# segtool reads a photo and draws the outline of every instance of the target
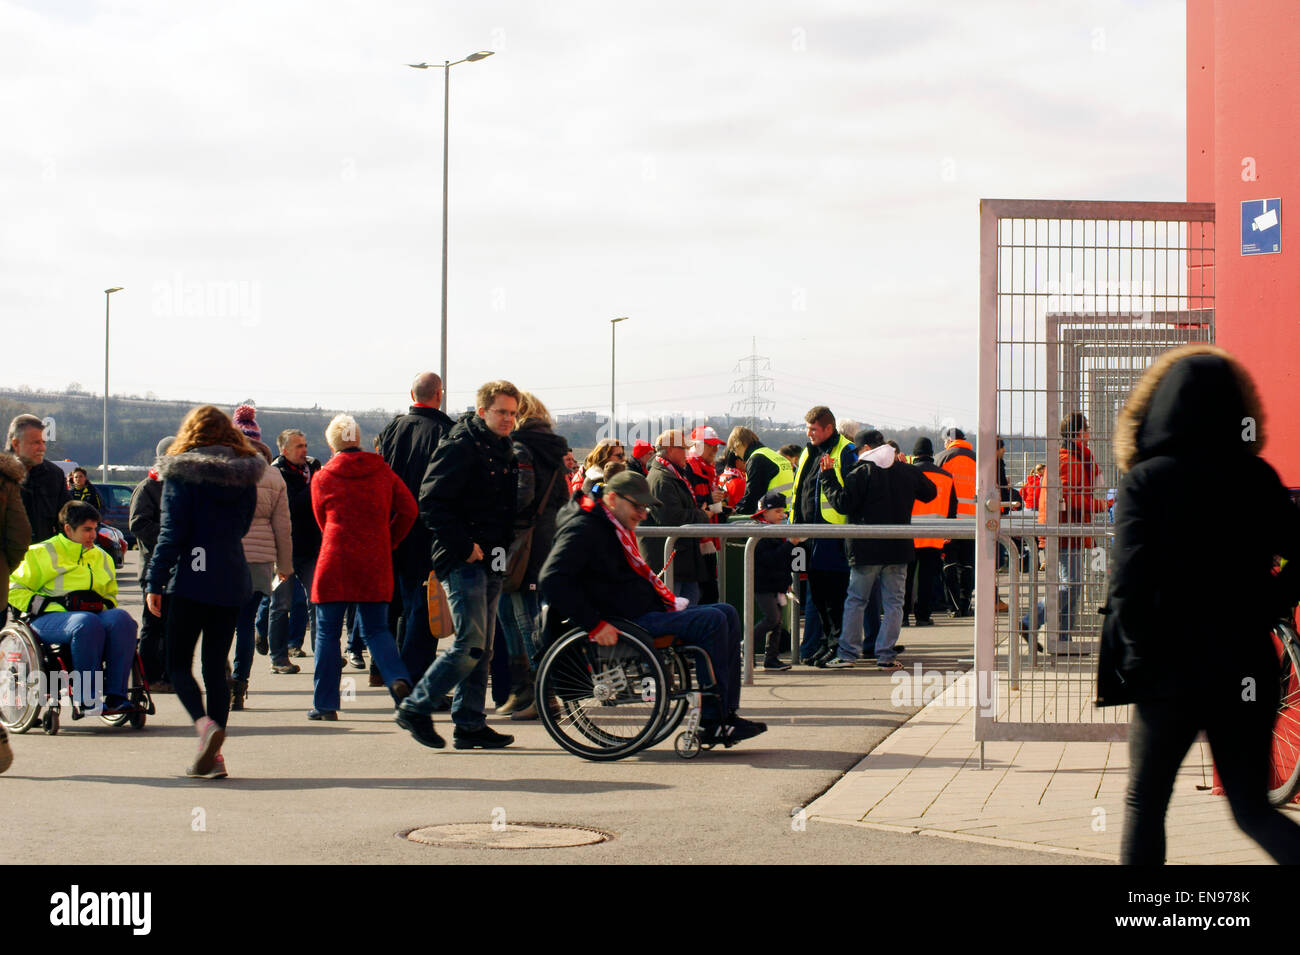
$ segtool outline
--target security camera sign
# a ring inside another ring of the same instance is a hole
[[[1280,252],[1281,226],[1281,198],[1243,201],[1241,205],[1241,255],[1271,254]]]

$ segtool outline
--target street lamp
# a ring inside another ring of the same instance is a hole
[[[610,437],[617,439],[615,412],[615,340],[616,324],[628,320],[627,316],[610,319],[611,327],[611,394]]]
[[[451,67],[466,62],[476,62],[494,54],[493,51],[479,51],[455,62],[445,61],[443,65],[423,63],[406,65],[417,69],[444,68],[444,130],[443,175],[442,250],[441,325],[441,374],[443,394],[448,396],[447,373],[448,331],[447,318],[447,278],[448,274],[447,251],[448,216],[448,142],[449,120],[449,76]]]
[[[106,302],[105,323],[105,363],[103,405],[102,444],[102,463],[101,470],[103,483],[108,482],[108,407],[109,385],[109,323],[111,294],[123,290],[122,286],[105,289]]]

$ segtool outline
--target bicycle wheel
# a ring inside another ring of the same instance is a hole
[[[654,736],[648,745],[654,746],[665,740],[674,732],[686,715],[689,704],[685,694],[691,690],[691,674],[690,667],[679,653],[670,648],[664,652],[662,661],[669,688],[669,697],[667,714],[660,729]]]
[[[42,672],[41,653],[32,634],[23,626],[9,625],[0,630],[0,724],[17,733],[25,733],[35,722],[41,707],[39,692]]]
[[[1300,637],[1288,623],[1282,622],[1275,626],[1272,635],[1275,650],[1278,654],[1281,671],[1278,711],[1273,730],[1273,742],[1270,757],[1269,786],[1269,800],[1272,805],[1279,806],[1288,803],[1300,789]]]
[[[664,671],[653,651],[638,640],[620,632],[618,643],[607,648],[591,641],[585,631],[575,630],[561,638],[544,656],[537,673],[536,694],[541,701],[555,701],[558,705],[554,713],[549,705],[539,705],[538,712],[547,731],[561,747],[578,756],[595,761],[619,759],[643,747],[661,725],[668,707]]]

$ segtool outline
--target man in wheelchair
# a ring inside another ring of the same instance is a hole
[[[590,638],[602,646],[615,645],[619,631],[605,620],[614,617],[628,618],[652,636],[674,635],[685,644],[699,646],[710,657],[717,681],[718,698],[705,698],[700,728],[701,742],[728,746],[766,731],[766,725],[737,716],[740,694],[740,621],[735,609],[726,603],[679,609],[679,599],[656,577],[640,554],[634,534],[650,506],[658,505],[643,475],[624,470],[591,496],[579,492],[559,515],[554,545],[540,575],[539,583],[553,618],[568,620],[589,632]]]
[[[22,563],[10,576],[9,604],[18,611],[28,615],[30,627],[45,644],[71,645],[73,667],[80,677],[72,683],[82,698],[73,702],[89,710],[97,706],[96,689],[99,681],[93,678],[103,663],[105,696],[103,715],[127,713],[134,709],[128,698],[128,683],[135,655],[137,626],[129,614],[116,606],[118,589],[112,557],[94,545],[100,516],[92,505],[74,499],[62,505],[57,518],[63,532],[29,547]]]

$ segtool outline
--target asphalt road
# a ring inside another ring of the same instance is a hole
[[[815,822],[800,827],[790,814],[826,789],[914,711],[890,705],[890,675],[873,670],[757,672],[755,686],[744,691],[742,714],[769,722],[769,733],[728,750],[713,750],[685,762],[666,744],[623,761],[593,764],[567,754],[551,741],[541,724],[490,719],[497,729],[517,735],[515,746],[494,752],[425,749],[394,725],[386,690],[367,688],[364,672],[349,670],[358,692],[337,723],[310,723],[311,659],[297,676],[271,675],[267,657],[256,657],[247,710],[232,715],[225,752],[232,777],[219,781],[191,780],[182,775],[194,749],[194,729],[173,695],[157,695],[159,711],[142,731],[65,718],[58,737],[45,737],[38,728],[14,739],[15,764],[0,780],[7,810],[3,857],[7,863],[697,863],[912,863],[1056,864],[1078,861],[1053,855]],[[594,827],[614,833],[610,842],[576,848],[532,850],[427,847],[398,837],[398,832],[427,824],[494,821],[559,823]],[[904,631],[905,660],[947,670],[963,668],[957,657],[970,655],[970,624],[944,621],[932,629]],[[122,574],[124,607],[141,612],[132,553]]]

